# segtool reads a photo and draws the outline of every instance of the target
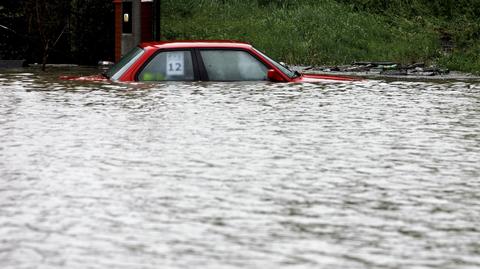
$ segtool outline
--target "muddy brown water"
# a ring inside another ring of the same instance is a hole
[[[480,268],[480,84],[475,82],[440,82],[367,80],[351,83],[289,84],[259,83],[178,83],[134,84],[69,82],[58,80],[58,74],[90,74],[94,69],[67,68],[51,70],[46,74],[33,69],[0,71],[0,268],[19,268]]]

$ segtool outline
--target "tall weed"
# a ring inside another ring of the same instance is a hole
[[[438,29],[440,19],[426,19],[411,10],[426,4],[424,0],[392,1],[364,0],[360,1],[310,0],[202,0],[195,1],[181,0],[168,0],[163,2],[163,12],[162,31],[164,39],[228,39],[246,41],[266,52],[274,58],[294,64],[326,65],[345,64],[361,60],[385,60],[403,63],[420,62],[430,62],[449,63],[441,53]],[[381,14],[379,10],[372,10],[373,5],[386,5],[390,12]],[[453,56],[449,66],[464,68],[461,63],[452,64],[463,54],[458,52],[458,56]],[[478,35],[478,27],[471,26],[471,35]],[[397,9],[398,14],[391,13],[393,9]],[[190,9],[184,13],[183,9]]]

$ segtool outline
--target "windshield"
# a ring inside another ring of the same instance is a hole
[[[116,64],[105,73],[105,75],[109,78],[113,80],[118,80],[129,67],[143,54],[144,50],[139,47],[135,47],[122,57],[118,63]]]
[[[292,78],[298,77],[297,76],[297,74],[286,67],[275,61],[263,53],[254,48],[255,51],[261,55],[266,59],[272,64],[289,77]]]

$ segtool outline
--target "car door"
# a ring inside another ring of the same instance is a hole
[[[197,52],[198,59],[202,80],[217,81],[268,81],[267,74],[269,68],[261,61],[247,51],[239,49],[213,49],[209,48],[207,49],[198,49]]]
[[[177,49],[175,50],[160,50],[152,55],[143,65],[136,74],[135,80],[144,82],[153,81],[193,81],[201,79],[197,68],[196,58],[193,50],[189,49]]]

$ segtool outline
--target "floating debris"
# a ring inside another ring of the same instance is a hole
[[[332,68],[327,68],[332,71],[345,72],[365,72],[381,74],[385,75],[400,76],[412,75],[421,76],[431,76],[448,74],[450,70],[446,69],[442,69],[432,66],[426,68],[424,63],[416,63],[409,65],[402,65],[398,63],[392,62],[367,62],[364,61],[360,62],[355,62],[349,66],[336,66]]]
[[[25,67],[26,65],[26,60],[6,60],[0,59],[0,69],[6,68],[4,69],[13,68],[18,68]]]
[[[392,76],[403,76],[427,77],[444,76],[450,74],[450,70],[436,67],[437,66],[426,66],[424,62],[413,63],[409,65],[403,65],[399,63],[386,61],[358,61],[360,62],[355,62],[351,65],[323,66],[316,67],[314,66],[307,66],[303,67],[299,66],[293,69],[303,72],[330,73],[339,73],[356,75],[377,76],[383,76],[387,77]]]

